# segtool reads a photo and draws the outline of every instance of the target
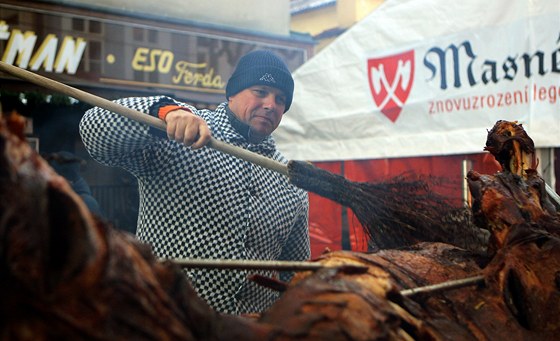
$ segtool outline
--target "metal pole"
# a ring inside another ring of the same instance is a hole
[[[452,280],[436,284],[403,290],[399,293],[404,296],[410,296],[415,295],[421,293],[431,293],[439,291],[448,290],[467,286],[476,284],[484,281],[484,275],[477,275],[479,276],[470,277],[462,279],[456,280]]]
[[[316,262],[294,261],[276,261],[254,260],[205,259],[166,259],[179,266],[185,268],[225,269],[240,270],[267,270],[290,271],[313,271],[323,269],[333,269],[346,271],[350,271],[356,273],[366,273],[369,266],[355,265],[350,264],[331,266]],[[446,281],[446,282],[409,289],[401,290],[400,294],[404,296],[411,296],[422,293],[430,293],[454,289],[477,284],[484,281],[484,275],[479,275],[462,279]]]
[[[346,271],[365,272],[368,270],[368,266],[356,265],[348,265],[330,266],[317,262],[287,261],[244,260],[216,259],[168,259],[173,263],[185,268],[200,268],[223,269],[252,270],[267,270],[290,271],[310,271],[328,268],[335,269],[343,269]]]

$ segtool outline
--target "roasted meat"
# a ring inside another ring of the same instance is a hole
[[[491,152],[505,169],[494,175],[482,175],[473,171],[469,173],[468,178],[474,201],[473,213],[477,227],[490,231],[488,254],[473,253],[447,244],[437,243],[421,243],[407,249],[383,250],[370,254],[339,252],[328,253],[316,260],[325,264],[359,264],[369,266],[369,272],[362,274],[326,271],[300,273],[293,280],[282,298],[262,315],[262,322],[282,326],[282,339],[387,340],[556,340],[560,334],[560,240],[558,215],[548,200],[542,178],[537,174],[533,143],[520,125],[515,122],[499,121],[488,133],[487,150]],[[403,290],[456,280],[481,277],[479,284],[449,290],[426,292],[411,296],[402,295]]]
[[[315,272],[299,272],[290,283],[276,283],[275,288],[284,291],[279,301],[262,314],[250,317],[221,315],[213,311],[196,293],[176,263],[156,259],[148,246],[94,217],[64,179],[56,174],[25,142],[20,119],[0,120],[0,340],[380,340],[556,340],[560,334],[560,226],[558,214],[548,200],[542,179],[536,171],[533,144],[518,123],[501,121],[489,132],[487,148],[505,168],[494,176],[469,172],[468,179],[473,198],[473,215],[475,223],[491,235],[484,253],[444,243],[422,242],[405,248],[380,250],[374,253],[327,252],[314,261],[326,266]],[[470,278],[476,280],[460,286],[432,288],[428,286]],[[367,265],[368,272],[351,271],[352,267],[327,267],[327,265]],[[424,291],[409,291],[421,287]]]
[[[95,219],[64,178],[56,174],[26,143],[21,132],[20,118],[13,117],[0,122],[0,340],[213,340],[220,339],[261,340],[261,326],[246,327],[244,318],[219,317],[195,292],[180,269],[171,263],[158,261],[147,246],[140,243],[132,236],[114,229],[106,223]]]

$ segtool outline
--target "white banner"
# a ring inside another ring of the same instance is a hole
[[[560,146],[560,1],[554,0],[472,0],[457,2],[438,0],[389,0],[294,72],[295,85],[294,102],[274,135],[280,149],[290,159],[317,161],[479,153],[483,151],[487,131],[499,120],[520,121],[538,148]]]

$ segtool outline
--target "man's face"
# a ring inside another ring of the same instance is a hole
[[[238,93],[229,97],[228,106],[239,120],[250,126],[252,133],[256,133],[263,136],[270,135],[278,126],[285,110],[286,101],[286,97],[283,91],[273,87],[262,85],[256,85],[245,89]]]

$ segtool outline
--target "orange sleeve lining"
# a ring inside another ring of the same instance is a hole
[[[175,105],[168,105],[161,107],[158,111],[158,116],[160,119],[165,121],[165,118],[169,112],[179,109],[190,111],[189,109],[181,106]]]

